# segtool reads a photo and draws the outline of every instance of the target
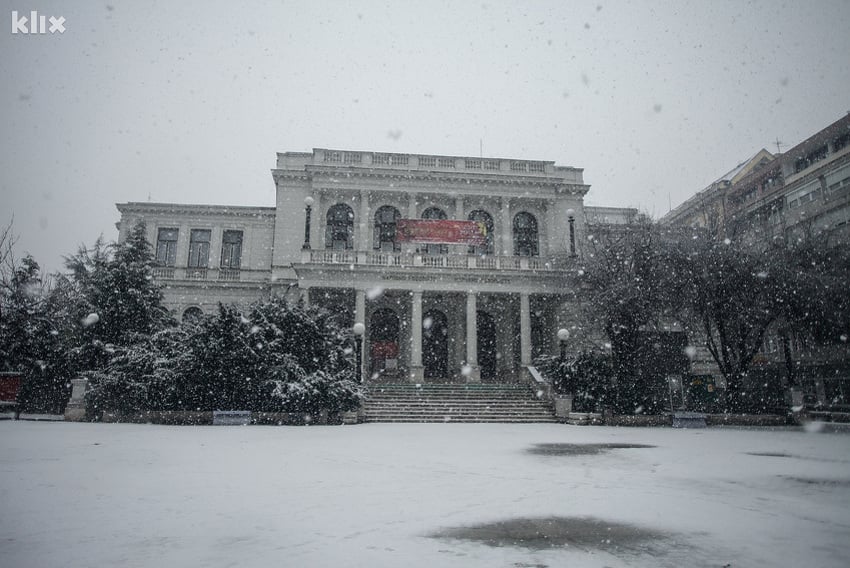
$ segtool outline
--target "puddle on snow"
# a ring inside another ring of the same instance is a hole
[[[650,555],[665,555],[674,549],[683,549],[682,545],[675,542],[669,534],[620,522],[611,522],[595,518],[583,517],[546,517],[542,518],[519,518],[471,526],[447,528],[428,536],[435,538],[446,538],[470,541],[494,547],[515,547],[535,550],[568,547],[581,551],[600,550],[619,556]]]
[[[552,456],[566,456],[589,455],[599,454],[609,450],[618,449],[653,448],[657,446],[642,444],[618,443],[574,444],[560,443],[547,443],[545,444],[537,444],[533,447],[527,450],[530,454]]]
[[[788,458],[795,457],[790,454],[778,452],[774,453],[775,452],[746,452],[747,455],[757,456],[764,457],[771,457]]]

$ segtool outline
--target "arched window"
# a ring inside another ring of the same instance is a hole
[[[443,210],[437,207],[428,207],[422,214],[422,219],[431,220],[447,220],[447,215]],[[448,245],[442,244],[427,244],[424,251],[429,254],[448,254]]]
[[[394,207],[385,205],[381,207],[376,211],[374,224],[373,239],[373,247],[375,250],[390,251],[395,251],[400,250],[400,244],[396,242],[396,222],[401,216],[400,212]]]
[[[469,254],[493,254],[494,250],[493,241],[493,235],[494,225],[493,220],[489,213],[483,210],[472,210],[468,216],[468,220],[484,223],[486,231],[486,244],[482,246],[469,246]]]
[[[190,324],[196,324],[200,322],[203,317],[203,312],[200,308],[196,307],[188,307],[183,313],[182,318],[182,322]]]
[[[520,212],[514,217],[513,226],[514,255],[519,256],[536,256],[539,254],[538,247],[538,227],[536,219],[533,215],[527,212]]]
[[[422,219],[437,220],[443,220],[447,219],[446,213],[441,209],[437,207],[429,207],[424,211],[422,215]]]
[[[338,250],[345,249],[353,249],[353,236],[354,214],[352,209],[348,205],[342,204],[336,204],[328,209],[326,220],[326,248]]]

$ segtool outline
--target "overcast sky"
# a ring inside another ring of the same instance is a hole
[[[30,251],[47,271],[61,268],[61,256],[98,237],[117,238],[115,202],[146,201],[274,206],[274,185],[270,173],[277,151],[309,151],[312,147],[458,155],[488,156],[548,160],[585,169],[589,205],[634,206],[658,217],[763,147],[775,152],[777,138],[786,149],[850,112],[850,1],[752,1],[434,2],[209,2],[51,2],[44,0],[0,0],[0,145],[0,221],[5,225],[13,215],[19,255]],[[64,34],[11,34],[12,10],[66,18]]]

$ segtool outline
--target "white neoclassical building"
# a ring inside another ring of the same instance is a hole
[[[180,318],[215,310],[218,302],[244,304],[272,294],[299,297],[337,312],[345,325],[365,323],[363,370],[375,380],[454,381],[508,381],[522,378],[535,355],[558,350],[556,330],[570,326],[577,305],[576,278],[587,219],[604,215],[610,224],[635,213],[633,209],[585,208],[582,201],[589,188],[583,181],[582,170],[544,161],[314,149],[311,153],[279,152],[272,174],[276,187],[276,205],[270,208],[146,203],[120,203],[120,239],[139,221],[145,221],[159,266],[155,275],[165,286],[166,303]]]

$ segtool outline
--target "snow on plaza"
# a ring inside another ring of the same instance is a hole
[[[545,424],[374,424],[328,427],[206,427],[9,421],[0,424],[0,488],[4,512],[0,518],[0,563],[4,566],[429,566],[587,567],[658,566],[847,566],[850,551],[850,435],[789,429],[696,429],[585,427]]]

